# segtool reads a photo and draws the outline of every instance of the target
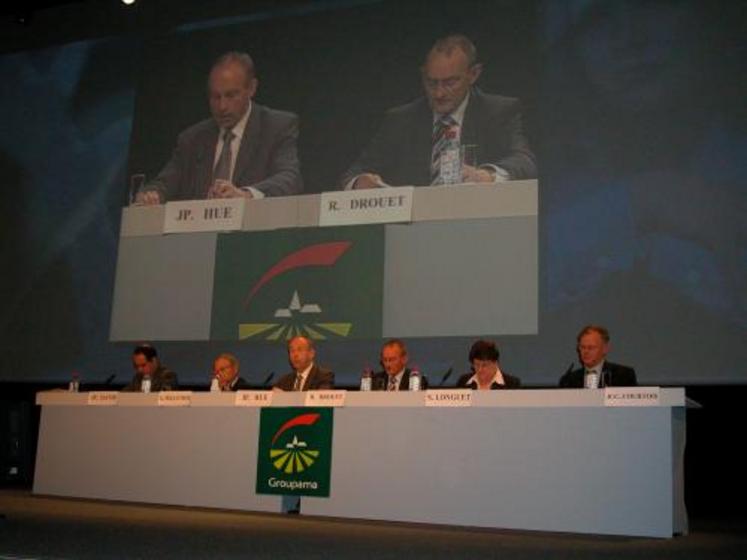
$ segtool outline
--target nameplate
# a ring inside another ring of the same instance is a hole
[[[409,222],[412,217],[412,204],[414,187],[398,187],[394,188],[380,188],[344,191],[322,192],[319,220],[319,226],[332,226],[358,224]]]
[[[181,407],[190,406],[192,398],[192,391],[162,391],[158,393],[158,406]]]
[[[258,407],[271,406],[272,403],[273,391],[254,391],[242,390],[236,392],[235,400],[234,402],[235,406],[254,407]]]
[[[88,397],[87,404],[95,406],[116,406],[118,402],[118,392],[110,391],[93,391],[88,393]]]
[[[318,390],[314,391],[306,391],[304,406],[327,407],[340,407],[344,406],[346,394],[346,390]]]
[[[472,406],[472,395],[473,391],[470,389],[445,389],[441,390],[425,390],[425,406],[438,407],[468,407]]]
[[[188,201],[181,201],[167,202],[165,206],[165,213],[163,233],[182,233],[216,231],[229,231],[238,230],[242,227],[245,202],[244,198],[232,198],[228,199],[219,199]]]
[[[660,387],[608,387],[603,390],[605,406],[618,407],[658,406],[660,402]]]

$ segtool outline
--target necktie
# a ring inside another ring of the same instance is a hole
[[[390,376],[389,380],[388,381],[387,391],[396,391],[397,389],[397,380],[395,376]]]
[[[293,387],[293,391],[301,391],[303,382],[303,376],[297,373],[295,379]]]
[[[447,115],[438,120],[434,125],[432,141],[431,176],[431,185],[440,184],[443,182],[440,176],[441,168],[441,154],[448,139],[447,134],[456,123],[451,116]]]
[[[213,180],[221,179],[230,181],[231,177],[232,142],[235,136],[231,130],[226,130],[223,136],[223,146],[218,160],[215,166],[213,174]]]

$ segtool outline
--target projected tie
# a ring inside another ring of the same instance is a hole
[[[293,390],[294,391],[300,391],[302,388],[303,381],[303,377],[301,375],[297,374],[296,375],[294,383]]]
[[[221,153],[214,169],[213,180],[221,179],[230,181],[231,177],[232,141],[235,136],[231,130],[227,130],[223,136],[223,145]]]
[[[450,129],[456,123],[452,117],[447,115],[438,120],[434,125],[432,141],[431,176],[431,185],[440,184],[442,181],[440,176],[441,166],[441,154],[446,143],[447,139],[447,133]]]

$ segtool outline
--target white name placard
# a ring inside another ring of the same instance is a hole
[[[260,407],[271,406],[272,403],[273,391],[270,390],[266,391],[254,391],[242,390],[236,392],[235,400],[234,402],[235,406],[254,407]]]
[[[425,405],[435,407],[467,407],[472,406],[472,395],[473,391],[470,389],[444,389],[440,390],[425,390]]]
[[[346,394],[346,390],[317,390],[313,391],[306,391],[304,406],[328,407],[340,407],[344,406]]]
[[[659,387],[608,387],[603,390],[605,406],[619,407],[646,406],[658,406],[660,401]]]
[[[158,393],[158,406],[182,407],[187,406],[191,406],[192,395],[192,391],[162,391]]]
[[[114,391],[93,391],[88,393],[88,397],[87,404],[95,406],[116,406],[118,402],[118,397],[119,393]]]
[[[328,192],[322,193],[319,220],[319,226],[329,226],[376,223],[410,222],[412,215],[412,204],[414,187],[397,187],[395,188],[383,188]]]
[[[244,198],[232,198],[228,199],[219,199],[167,202],[165,206],[165,213],[163,233],[179,233],[217,231],[231,231],[241,229],[242,225],[245,202]]]

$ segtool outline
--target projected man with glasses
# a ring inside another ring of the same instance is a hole
[[[275,110],[252,102],[258,86],[253,60],[247,53],[228,52],[217,59],[210,70],[207,87],[209,104],[212,118],[197,123],[179,134],[173,155],[154,181],[148,183],[137,193],[135,201],[141,204],[160,204],[170,200],[185,200],[238,197],[253,198],[296,194],[302,191],[302,181],[297,151],[297,142],[299,129],[297,116],[287,112]]]
[[[484,93],[474,86],[482,71],[474,44],[464,35],[452,35],[438,40],[429,51],[421,70],[425,95],[415,101],[388,111],[379,130],[359,157],[343,176],[342,185],[347,189],[373,188],[389,185],[435,185],[443,183],[438,164],[445,138],[454,138],[462,146],[475,146],[476,157],[462,166],[462,182],[494,183],[506,180],[536,178],[536,164],[523,129],[520,103],[518,99]]]

